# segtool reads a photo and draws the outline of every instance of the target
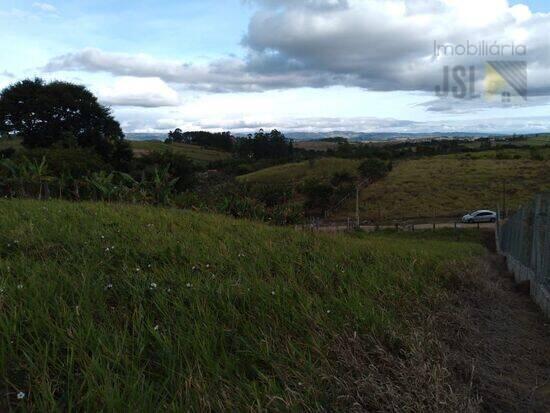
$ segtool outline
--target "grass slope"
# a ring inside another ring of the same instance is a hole
[[[361,218],[377,221],[440,217],[458,217],[471,210],[484,209],[495,209],[502,199],[504,181],[506,182],[507,204],[508,208],[514,208],[531,199],[534,194],[550,190],[550,149],[540,149],[540,153],[545,157],[545,161],[530,160],[530,149],[514,149],[503,151],[511,158],[503,160],[496,159],[496,150],[463,155],[440,156],[397,162],[388,177],[362,191],[361,208]],[[334,158],[324,158],[311,164],[307,162],[288,164],[264,169],[238,178],[243,182],[266,184],[282,184],[295,185],[307,179],[311,178],[321,181],[330,179],[335,172],[348,172],[355,176],[360,161]],[[351,199],[342,208],[331,215],[331,219],[344,219],[355,215],[355,200]]]
[[[284,185],[292,185],[300,183],[308,179],[314,179],[320,181],[325,181],[330,180],[335,173],[347,172],[353,175],[357,175],[357,169],[360,163],[359,161],[337,158],[323,158],[318,160],[295,163],[291,163],[267,168],[250,174],[239,176],[239,181],[246,183],[271,184]]]
[[[188,158],[197,162],[205,163],[228,159],[231,155],[227,152],[217,150],[209,149],[194,145],[176,143],[172,144],[165,144],[164,142],[156,141],[130,141],[130,142],[135,154],[138,156],[154,151],[174,151],[175,153],[187,156]]]
[[[469,211],[479,209],[494,209],[502,201],[503,191],[503,182],[506,182],[507,207],[514,208],[531,199],[534,194],[550,190],[550,160],[536,161],[524,159],[499,160],[488,158],[471,159],[465,158],[460,159],[455,156],[440,156],[398,163],[388,177],[364,190],[362,201],[362,216],[375,220],[441,216],[447,217],[454,216],[458,217]],[[354,206],[350,203],[343,213],[351,213]]]
[[[309,234],[210,215],[161,209],[104,204],[2,200],[0,204],[0,369],[1,409],[103,411],[272,410],[338,408],[343,403],[340,376],[340,341],[349,336],[375,336],[382,344],[391,332],[404,332],[407,318],[427,305],[445,284],[445,264],[452,257],[458,261],[479,254],[480,245],[439,240],[401,240],[395,236],[365,238]]]

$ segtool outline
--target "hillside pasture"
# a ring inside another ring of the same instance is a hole
[[[209,215],[158,208],[109,204],[0,200],[0,328],[0,387],[4,396],[0,401],[2,411],[225,411],[286,410],[305,411],[336,410],[349,411],[354,405],[356,380],[369,384],[360,401],[369,410],[381,410],[390,387],[410,406],[427,406],[432,412],[442,402],[458,411],[468,401],[455,391],[441,393],[451,385],[447,377],[436,374],[442,368],[435,359],[416,368],[414,352],[419,351],[417,313],[430,312],[452,278],[446,268],[467,262],[483,253],[480,244],[427,239],[400,240],[394,236],[362,237],[312,234]],[[355,361],[357,372],[350,376],[349,353],[359,351],[367,358]],[[370,357],[383,351],[387,358]],[[388,369],[400,373],[397,379]]]
[[[230,153],[219,150],[204,148],[199,146],[179,143],[167,144],[160,141],[130,141],[132,147],[136,156],[142,156],[155,151],[159,152],[168,151],[173,151],[174,153],[187,156],[191,160],[201,163],[207,163],[229,159],[232,155]]]

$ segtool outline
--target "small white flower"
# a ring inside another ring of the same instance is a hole
[[[327,310],[327,314],[330,314],[331,312],[331,310]]]
[[[105,236],[103,235],[101,235],[101,239],[105,239]]]
[[[110,248],[108,246],[105,250],[105,252],[110,252]]]
[[[273,291],[271,292],[272,296],[275,296],[277,294],[275,293],[277,292]]]
[[[208,270],[210,268],[210,264],[207,264],[206,267]]]
[[[188,283],[186,284],[187,288],[191,288],[192,286],[192,284],[190,283]]]
[[[137,266],[135,270],[137,271],[135,272],[139,272],[142,270],[138,267]]]
[[[109,284],[105,287],[106,291],[108,289],[112,289],[113,288],[113,284]]]
[[[19,290],[23,289],[23,285],[21,284],[20,283],[17,287],[17,289],[21,289]]]
[[[26,396],[27,395],[23,392],[19,392],[17,395],[17,399],[21,400],[25,398]]]
[[[155,283],[151,283],[150,285],[150,289],[155,289],[157,288],[157,284]]]
[[[159,325],[156,325],[154,328],[155,331],[158,331],[159,329]]]
[[[151,268],[152,267],[151,264],[148,264],[148,268]]]

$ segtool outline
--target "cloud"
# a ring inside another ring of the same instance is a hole
[[[4,77],[12,79],[15,78],[15,75],[12,73],[5,70],[0,72],[0,77]]]
[[[177,106],[181,103],[178,93],[159,78],[150,78],[120,77],[110,86],[100,88],[98,91],[99,100],[106,105],[119,106],[131,106],[147,108]]]
[[[54,6],[48,3],[38,2],[36,2],[32,4],[32,7],[39,10],[43,12],[51,13],[55,13],[57,12],[57,8]]]
[[[287,134],[302,132],[328,133],[333,132],[374,132],[403,133],[425,133],[436,132],[447,133],[456,132],[505,133],[546,133],[550,127],[550,119],[546,117],[489,117],[483,120],[475,119],[464,119],[429,121],[413,121],[388,118],[366,117],[350,117],[346,118],[326,117],[305,117],[301,118],[283,117],[272,118],[263,116],[220,118],[213,116],[194,117],[182,116],[175,113],[170,114],[146,113],[130,108],[117,112],[117,117],[122,118],[122,124],[125,132],[150,132],[163,133],[178,127],[187,130],[231,131],[235,133],[249,133],[262,128],[266,130],[278,129]]]
[[[503,59],[526,59],[529,65],[529,94],[533,96],[550,96],[550,45],[547,41],[547,29],[550,24],[550,14],[532,13],[526,5],[510,6],[506,0],[338,0],[252,0],[259,8],[252,17],[242,43],[246,50],[246,56],[222,58],[203,65],[156,59],[149,55],[116,53],[90,48],[55,57],[43,69],[48,72],[67,71],[106,72],[117,76],[154,77],[191,89],[212,92],[250,92],[307,87],[318,88],[337,85],[356,87],[378,91],[417,91],[433,93],[436,85],[441,83],[444,66],[473,66],[481,73],[487,60],[502,58],[473,55],[434,55],[434,44],[454,47],[467,44],[527,45],[527,56],[504,56]]]

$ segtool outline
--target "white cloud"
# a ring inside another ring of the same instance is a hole
[[[243,44],[248,50],[245,58],[230,57],[213,61],[205,65],[196,65],[185,62],[162,60],[143,54],[114,53],[90,48],[56,57],[50,61],[44,69],[51,72],[62,71],[106,72],[117,76],[158,77],[166,82],[180,84],[187,88],[212,92],[258,91],[304,87],[351,86],[383,91],[421,91],[432,92],[441,81],[444,66],[461,65],[482,67],[489,58],[477,56],[433,56],[433,42],[452,45],[485,42],[507,45],[525,41],[528,53],[524,58],[529,62],[530,93],[537,95],[550,95],[550,46],[547,40],[547,29],[550,25],[550,14],[534,14],[524,5],[511,6],[505,0],[331,0],[256,0],[261,9],[251,18]]]
[[[48,3],[40,2],[34,2],[32,6],[37,9],[43,12],[52,13],[53,13],[57,12],[57,8],[54,6]]]
[[[133,106],[149,108],[152,107],[159,107],[176,106],[180,104],[180,99],[178,93],[159,78],[118,77],[113,84],[99,88],[98,92],[99,100],[104,104],[116,106]]]

